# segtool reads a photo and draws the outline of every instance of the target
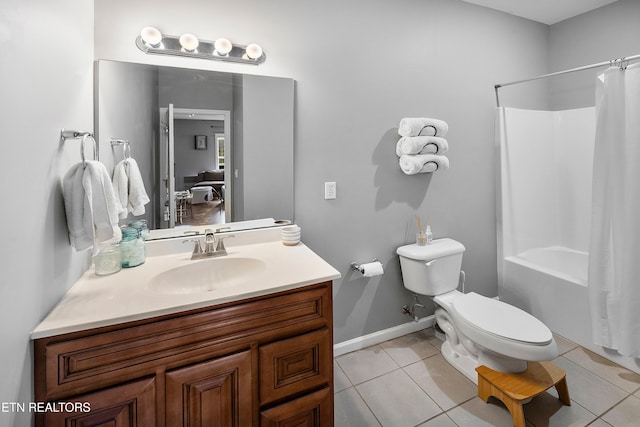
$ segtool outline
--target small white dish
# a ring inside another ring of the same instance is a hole
[[[289,226],[281,228],[281,237],[283,244],[289,246],[293,246],[297,245],[300,241],[301,233],[301,227],[295,226]]]

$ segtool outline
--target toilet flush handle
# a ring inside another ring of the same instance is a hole
[[[425,264],[426,267],[430,267],[438,260],[436,259],[430,261],[425,263]]]

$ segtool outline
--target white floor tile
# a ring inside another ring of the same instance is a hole
[[[561,355],[579,346],[575,343],[561,336],[554,333],[554,337],[556,341],[558,348],[559,355]]]
[[[419,427],[458,427],[446,414],[442,414],[424,423],[419,425]]]
[[[411,379],[403,370],[397,370],[361,384],[356,387],[363,399],[383,426],[395,427],[414,426],[438,415],[442,411]]]
[[[553,361],[566,372],[567,383],[571,400],[574,401],[596,415],[600,415],[619,402],[627,396],[626,392],[601,378],[593,373],[561,356]],[[551,389],[550,392],[556,397],[555,390]]]
[[[352,384],[356,385],[399,368],[399,366],[381,347],[376,345],[337,357],[336,360]]]
[[[579,347],[563,355],[564,357],[601,377],[627,392],[632,393],[636,391],[640,386],[640,375],[618,365],[599,355],[581,347]]]
[[[334,393],[336,393],[352,386],[349,380],[340,367],[334,359]]]
[[[439,350],[432,345],[430,343],[425,335],[421,333],[413,333],[385,342],[380,345],[394,361],[401,366],[405,366],[431,356],[439,353]]]
[[[587,426],[590,427],[613,427],[608,423],[604,421],[601,419],[597,419],[592,423]]]
[[[525,418],[533,424],[537,426],[560,427],[582,427],[587,425],[596,419],[595,415],[575,402],[570,406],[565,405],[555,396],[549,393],[543,393],[537,396],[529,403],[524,405]]]
[[[495,403],[492,398],[488,404],[479,398],[475,398],[447,412],[447,415],[460,427],[513,427],[513,421],[511,415],[506,408],[501,403]]]
[[[381,426],[378,422],[358,393],[354,388],[349,388],[335,394],[334,399],[334,427],[366,427]]]
[[[640,424],[640,399],[634,396],[630,396],[601,417],[602,419],[613,426],[636,426]]]
[[[405,372],[445,411],[450,409],[477,395],[477,386],[447,362],[441,354],[415,363],[404,368]]]

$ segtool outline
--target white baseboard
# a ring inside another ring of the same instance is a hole
[[[340,343],[334,344],[334,357],[358,350],[415,332],[431,327],[435,322],[435,316],[431,315],[420,319],[417,322],[413,321],[369,334],[346,341]]]

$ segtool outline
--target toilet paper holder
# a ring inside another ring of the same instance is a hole
[[[350,265],[352,269],[358,271],[363,274],[365,273],[363,265],[365,263],[359,264],[355,262],[352,262]],[[369,262],[380,262],[379,259],[375,258],[374,259]]]

